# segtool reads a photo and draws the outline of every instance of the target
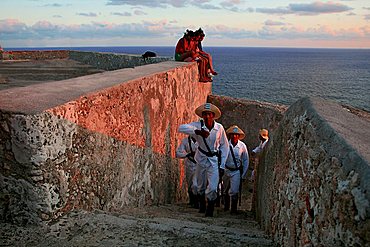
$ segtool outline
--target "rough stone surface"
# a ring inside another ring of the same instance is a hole
[[[69,58],[95,67],[99,69],[108,70],[113,70],[125,68],[133,68],[139,66],[173,60],[173,57],[150,57],[145,59],[140,55],[126,54],[122,54],[94,52],[90,52],[70,51],[69,54]]]
[[[0,90],[43,83],[53,81],[64,80],[96,73],[100,73],[104,71],[95,68],[95,67],[78,62],[67,58],[61,59],[35,60],[10,60],[0,61]]]
[[[225,96],[209,95],[207,101],[219,107],[222,113],[221,117],[217,121],[223,124],[224,128],[226,129],[235,124],[239,126],[245,132],[246,136],[242,141],[246,143],[250,151],[258,145],[259,143],[258,135],[261,128],[266,128],[272,133],[278,126],[287,108],[287,106],[249,100],[243,99],[238,99]]]
[[[2,59],[5,60],[26,60],[24,59],[31,60],[38,60],[59,59],[64,59],[69,57],[69,51],[67,50],[54,50],[52,51],[5,51],[2,53],[3,55]]]
[[[171,204],[158,206],[134,208],[130,207],[125,207],[118,211],[109,213],[105,211],[96,210],[88,212],[79,210],[72,211],[59,219],[39,226],[23,227],[0,223],[0,246],[7,246],[122,246],[236,246],[273,246],[273,242],[266,236],[257,223],[253,219],[253,214],[246,212],[241,212],[237,215],[232,215],[216,207],[214,218],[205,218],[203,214],[199,214],[196,209],[189,208],[182,204]]]
[[[184,165],[175,158],[175,149],[183,137],[177,131],[179,124],[196,120],[192,105],[204,103],[211,90],[211,84],[198,83],[198,71],[195,63],[190,64],[171,62],[162,64],[141,66],[134,69],[124,69],[67,80],[36,85],[0,91],[0,130],[1,138],[0,147],[1,181],[0,185],[1,209],[0,216],[2,221],[17,223],[35,223],[60,217],[74,208],[111,210],[120,208],[126,205],[140,206],[185,201],[187,193],[184,181]]]
[[[345,108],[335,103],[314,98],[304,98],[291,106],[287,111],[277,130],[273,135],[263,163],[261,164],[258,174],[258,186],[257,215],[263,226],[273,237],[277,245],[292,246],[368,246],[370,242],[370,169],[369,157],[370,123],[367,119],[351,113]]]

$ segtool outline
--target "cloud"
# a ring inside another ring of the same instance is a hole
[[[235,12],[251,12],[251,8],[243,9],[242,6],[245,2],[244,0],[224,0],[218,4],[211,0],[139,0],[141,1],[135,0],[108,0],[106,5],[124,5],[139,6],[143,6],[153,8],[153,7],[162,8],[172,7],[179,8],[190,6],[194,6],[202,9],[213,10],[217,10],[224,9]]]
[[[107,22],[93,22],[88,24],[68,25],[55,24],[48,21],[39,21],[32,25],[28,25],[15,19],[0,20],[0,39],[9,43],[15,44],[30,42],[37,43],[56,42],[59,40],[69,40],[71,43],[83,45],[89,42],[95,42],[97,46],[99,40],[116,40],[120,42],[125,42],[125,40],[145,40],[149,43],[153,40],[160,40],[174,42],[181,36],[187,27],[180,26],[175,22],[166,20],[154,21],[148,21],[118,24]],[[262,28],[255,30],[251,30],[243,28],[236,28],[224,25],[211,25],[202,27],[205,31],[207,41],[220,42],[224,40],[246,40],[250,39],[263,40],[292,40],[296,39],[319,40],[370,40],[370,28],[366,26],[348,29],[335,28],[328,26],[322,26],[311,28],[300,28],[291,24],[287,25],[282,22],[267,20]],[[165,46],[169,43],[161,43]]]
[[[111,15],[122,16],[127,16],[125,17],[129,16],[132,16],[132,14],[128,12],[111,12]]]
[[[159,7],[164,8],[168,6],[178,7],[182,7],[189,1],[185,1],[177,0],[179,1],[173,0],[174,1],[168,0],[139,0],[141,1],[133,0],[109,0],[107,3],[107,5],[123,5],[140,6],[155,7]]]
[[[339,3],[330,2],[330,1],[325,3],[319,2],[315,2],[307,4],[300,3],[298,4],[290,4],[286,7],[270,8],[258,8],[257,7],[256,12],[268,14],[286,14],[309,15],[313,15],[326,14],[346,12],[346,11],[353,10],[353,8],[347,6]]]
[[[147,15],[147,13],[141,10],[134,10],[134,14],[137,15]]]
[[[277,21],[267,20],[264,22],[265,25],[270,26],[284,26],[285,24],[285,23]]]
[[[76,13],[76,15],[88,17],[95,17],[99,16],[95,13],[91,12],[87,13]]]
[[[4,20],[0,20],[0,37],[4,36],[8,34],[12,35],[20,33],[24,33],[27,32],[29,27],[24,23],[23,23],[16,19],[6,19]]]
[[[51,17],[56,18],[62,18],[62,16],[60,15],[54,15]]]
[[[292,12],[288,9],[290,8],[286,8],[281,7],[277,8],[256,8],[256,12],[260,13],[269,14],[292,14]]]
[[[370,7],[363,7],[363,9],[368,10],[370,10]]]
[[[63,7],[63,5],[58,3],[53,3],[55,4],[46,4],[42,6],[44,7]]]
[[[346,11],[353,10],[353,8],[338,3],[330,2],[325,3],[317,2],[313,2],[315,3],[307,4],[290,4],[289,6],[290,10],[296,13],[309,14],[318,14],[337,13],[344,12]]]
[[[14,19],[6,19],[4,20],[0,20],[0,39],[9,40],[16,39],[21,39],[25,40],[30,39],[40,39],[52,37],[56,39],[68,38],[73,39],[105,38],[110,37],[114,38],[119,37],[152,38],[164,37],[176,33],[182,34],[184,27],[177,27],[165,20],[155,22],[127,23],[117,24],[105,22],[93,22],[89,24],[67,25],[53,24],[47,21],[41,21],[37,22],[33,25],[26,25],[26,24]]]
[[[370,14],[368,14],[364,16],[365,21],[366,20],[370,20]]]

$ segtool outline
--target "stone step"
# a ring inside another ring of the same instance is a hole
[[[100,211],[89,212],[83,211],[75,211],[46,226],[37,228],[22,228],[14,229],[14,226],[6,225],[0,225],[4,232],[0,240],[3,245],[34,246],[273,246],[272,240],[260,229],[251,212],[240,210],[238,215],[231,215],[220,208],[216,208],[214,217],[205,217],[196,210],[185,205],[178,204],[140,208],[128,208],[112,213]]]

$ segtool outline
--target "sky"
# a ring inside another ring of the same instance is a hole
[[[92,46],[175,46],[178,40],[183,34],[186,29],[196,30],[201,27],[206,35],[203,46],[263,47],[298,47],[321,48],[370,48],[370,0],[332,0],[328,1],[304,0],[147,0],[69,0],[62,1],[52,0],[1,0],[0,7],[0,46],[5,47],[79,47]]]

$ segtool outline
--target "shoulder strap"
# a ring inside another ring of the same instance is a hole
[[[188,136],[188,142],[191,154],[192,153],[193,153],[191,142],[191,138],[192,137]]]
[[[205,138],[205,137],[202,136],[202,138],[207,149],[209,153],[213,153],[210,148]],[[200,120],[201,124],[201,128],[203,128],[204,124],[203,119]]]
[[[234,154],[232,145],[230,145],[230,151],[232,155],[233,160],[236,168],[238,168],[237,162],[236,161],[235,154]]]

